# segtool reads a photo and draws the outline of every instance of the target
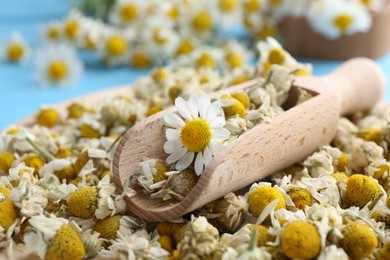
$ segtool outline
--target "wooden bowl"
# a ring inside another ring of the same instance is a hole
[[[284,47],[291,55],[298,57],[321,59],[330,59],[343,60],[358,56],[361,57],[375,58],[385,55],[390,49],[390,0],[386,0],[385,4],[379,12],[372,12],[373,22],[369,31],[365,33],[358,33],[351,36],[343,36],[334,40],[329,39],[313,30],[305,18],[299,18],[287,17],[280,25],[280,32],[283,38],[281,40]]]

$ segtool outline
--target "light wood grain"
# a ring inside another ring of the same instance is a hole
[[[206,167],[197,184],[183,200],[177,203],[152,199],[142,191],[133,178],[130,186],[137,191],[136,196],[130,198],[126,197],[129,209],[140,217],[149,221],[158,221],[175,219],[231,192],[246,186],[309,156],[320,146],[329,143],[335,134],[337,123],[340,116],[352,112],[371,108],[379,99],[382,95],[385,83],[383,72],[373,61],[362,58],[358,58],[345,63],[339,69],[327,76],[321,78],[309,77],[297,77],[294,85],[318,93],[315,97],[291,109],[274,119],[268,124],[261,124],[245,133],[236,140],[227,146],[221,154],[213,159],[211,163]],[[138,123],[127,131],[117,148],[113,163],[113,171],[117,187],[122,191],[124,182],[133,174],[141,170],[139,164],[144,157],[166,159],[163,147],[165,140],[165,129],[163,115],[177,110],[173,107],[156,114]],[[253,82],[236,87],[241,89],[251,86]],[[232,88],[224,92],[234,92],[238,89]]]
[[[298,18],[290,17],[285,19],[280,26],[280,32],[283,37],[282,43],[284,47],[289,53],[295,57],[304,57],[322,59],[346,59],[354,57],[362,56],[370,58],[375,58],[385,55],[390,49],[390,35],[389,31],[390,19],[390,0],[385,0],[384,7],[377,11],[372,13],[373,20],[372,25],[368,32],[355,34],[350,36],[342,36],[336,39],[330,39],[314,31],[305,18]]]

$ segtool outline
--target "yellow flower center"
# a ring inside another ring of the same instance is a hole
[[[176,20],[177,19],[179,15],[179,11],[178,11],[177,7],[174,6],[170,8],[167,13],[167,16],[173,20]]]
[[[115,239],[117,236],[117,231],[119,230],[120,224],[120,219],[123,217],[120,215],[114,215],[116,216],[111,216],[97,222],[93,229],[95,231],[100,233],[100,238],[103,238],[108,240]]]
[[[153,39],[158,45],[162,45],[166,44],[168,40],[163,33],[163,28],[160,27],[153,30]]]
[[[265,246],[267,242],[271,240],[272,238],[268,231],[268,228],[262,225],[258,224],[251,224],[250,223],[249,228],[252,232],[255,228],[257,230],[258,234],[257,241],[257,245],[258,247]]]
[[[11,43],[8,47],[7,52],[7,56],[9,61],[15,62],[20,60],[23,56],[24,54],[24,50],[23,46],[19,43]]]
[[[70,20],[65,23],[65,34],[69,39],[74,40],[76,38],[79,27],[79,25],[77,21],[75,20]]]
[[[0,153],[0,172],[3,171],[7,173],[8,173],[8,171],[11,167],[14,160],[14,158],[13,153],[9,152],[2,152],[4,153]]]
[[[351,15],[347,14],[342,14],[334,18],[334,25],[338,28],[340,32],[345,32],[351,24],[353,22],[353,18]]]
[[[81,137],[88,138],[100,138],[101,135],[98,129],[94,129],[91,125],[83,123],[80,127],[80,133]]]
[[[310,76],[310,75],[309,71],[308,71],[304,69],[299,69],[293,73],[293,75],[298,76],[304,76],[302,77],[306,76]]]
[[[196,119],[188,120],[185,124],[180,133],[180,138],[183,144],[189,151],[194,152],[200,152],[204,150],[209,144],[212,136],[210,127],[207,121],[203,119],[198,118]]]
[[[360,0],[363,5],[368,6],[374,1],[372,0]]]
[[[17,217],[17,213],[15,209],[14,205],[12,201],[8,199],[4,199],[6,200],[0,201],[0,227],[4,228],[6,230],[12,225]]]
[[[341,172],[343,172],[348,165],[349,165],[349,159],[348,155],[343,152],[341,152],[341,154],[338,159],[337,170]]]
[[[342,246],[345,251],[351,259],[359,259],[368,258],[376,248],[378,244],[377,238],[375,234],[368,225],[354,222],[350,222],[346,228],[342,231],[344,238],[342,242]]]
[[[195,16],[192,22],[192,24],[193,28],[199,31],[206,31],[210,30],[213,26],[213,22],[212,18],[208,12],[206,11],[201,11]]]
[[[86,108],[80,104],[74,103],[73,103],[67,107],[68,114],[68,118],[78,119],[81,118],[86,111]]]
[[[250,80],[250,78],[246,76],[242,75],[237,77],[232,81],[232,83],[233,85],[242,83]]]
[[[234,11],[236,8],[237,10],[238,2],[237,0],[219,0],[219,6],[220,10],[227,13],[230,12]]]
[[[231,95],[234,98],[244,105],[245,109],[249,109],[250,107],[250,101],[249,97],[246,93],[242,92],[238,92],[240,93],[235,93]]]
[[[281,4],[282,2],[282,0],[269,0],[270,4],[274,6],[277,6]]]
[[[207,67],[214,68],[216,65],[216,61],[213,56],[207,53],[203,53],[197,60],[197,67]]]
[[[248,12],[254,12],[260,10],[261,6],[261,4],[259,0],[249,0],[244,3],[244,9]]]
[[[134,4],[127,4],[122,7],[120,11],[120,15],[123,21],[125,22],[129,22],[135,19],[138,15],[138,9],[136,5]]]
[[[321,237],[316,226],[310,222],[300,221],[296,221],[288,225],[283,232],[281,238],[281,244],[282,250],[285,255],[290,258],[311,259],[317,256],[321,249]]]
[[[177,55],[181,55],[190,53],[194,49],[193,45],[189,40],[183,39],[180,43],[177,49],[176,54]]]
[[[154,70],[153,70],[151,74],[151,76],[155,82],[160,83],[164,82],[165,78],[166,80],[169,74],[169,71],[165,68],[158,68]]]
[[[375,200],[382,192],[381,186],[373,180],[367,176],[360,174],[355,174],[348,178],[346,190],[346,196],[352,205],[362,208],[368,203]]]
[[[53,26],[54,27],[50,27],[47,29],[47,33],[46,33],[48,38],[54,40],[58,39],[60,34],[60,32],[58,28]]]
[[[365,128],[361,128],[359,132],[356,135],[356,136],[365,140],[366,141],[372,141],[378,144],[382,141],[382,134],[380,130],[370,127],[363,127]]]
[[[85,219],[92,218],[94,215],[97,207],[98,199],[98,191],[96,187],[93,187],[89,186],[80,189],[72,194],[69,198],[68,201],[68,205],[70,213],[77,217],[79,217]]]
[[[6,134],[11,135],[12,135],[16,134],[20,132],[20,129],[18,128],[13,128],[9,129],[6,133]]]
[[[181,223],[177,223],[165,221],[158,223],[156,228],[157,230],[160,235],[165,235],[172,236],[176,233],[177,233],[180,228],[185,224]]]
[[[154,168],[158,171],[154,174],[153,179],[153,183],[156,183],[164,180],[168,178],[167,177],[165,174],[166,173],[168,169],[166,164],[164,163],[165,162],[157,161],[154,166]]]
[[[284,63],[285,61],[286,56],[285,55],[281,49],[275,48],[270,51],[268,58],[268,62],[271,64],[276,64],[280,65]]]
[[[244,118],[246,114],[246,110],[244,104],[243,104],[238,100],[232,97],[225,94],[220,97],[222,98],[231,100],[236,102],[232,105],[228,106],[224,106],[223,109],[225,116],[225,117],[229,117],[233,116],[238,115],[242,118]]]
[[[106,43],[106,51],[107,51],[109,55],[118,56],[123,54],[127,49],[127,44],[124,38],[120,36],[116,35],[109,38]]]
[[[81,259],[84,257],[85,251],[83,244],[76,232],[68,225],[64,224],[58,229],[53,238],[50,242],[46,252],[45,259],[69,259],[67,260],[76,259]]]
[[[285,208],[285,200],[283,196],[280,191],[275,188],[268,186],[262,186],[253,190],[249,195],[248,199],[249,211],[253,216],[258,217],[266,206],[274,200],[277,199],[279,200],[278,204],[276,205],[275,210],[282,209],[280,208]]]
[[[152,115],[161,111],[162,110],[162,106],[160,105],[153,105],[149,107],[145,114],[146,117],[148,117]]]
[[[133,54],[132,59],[133,62],[132,63],[135,68],[141,69],[145,69],[149,67],[151,62],[149,57],[145,54],[141,52],[137,52]]]
[[[59,81],[63,79],[67,76],[68,72],[68,68],[66,63],[60,60],[55,60],[51,62],[48,67],[48,75],[51,80],[55,81]]]
[[[175,99],[182,93],[183,89],[183,85],[182,83],[178,83],[169,88],[168,95],[170,99],[171,102],[174,103]]]
[[[48,109],[42,109],[38,114],[36,119],[38,124],[46,127],[50,128],[54,126],[58,123],[60,119],[60,115],[59,114],[55,109],[51,108],[46,108]]]
[[[313,202],[313,198],[311,194],[308,189],[297,187],[289,190],[287,193],[290,197],[294,203],[295,207],[299,209],[304,210],[306,206],[311,206]]]
[[[43,159],[40,157],[33,155],[27,157],[22,161],[24,162],[26,166],[34,168],[34,176],[37,176],[39,172],[39,171],[43,166],[45,163],[44,159]]]
[[[161,247],[162,248],[170,253],[172,253],[174,250],[176,246],[175,247],[175,243],[172,237],[165,235],[163,235],[159,237],[158,242],[160,243]]]
[[[228,53],[225,57],[226,60],[228,64],[229,64],[231,68],[236,68],[242,66],[244,62],[243,59],[243,58],[240,54],[234,53]]]
[[[261,30],[260,30],[258,35],[260,39],[266,39],[267,37],[271,37],[275,38],[277,35],[277,28],[274,26],[270,24],[266,24],[262,26]]]

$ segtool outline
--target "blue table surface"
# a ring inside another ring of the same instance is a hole
[[[114,86],[128,84],[140,77],[148,74],[148,70],[133,70],[129,68],[115,68],[109,69],[100,65],[92,58],[87,55],[80,56],[86,62],[86,69],[78,81],[73,87],[63,88],[41,88],[34,82],[33,65],[31,61],[22,65],[15,65],[0,62],[0,130],[36,110],[43,104],[53,104],[67,99]],[[11,33],[16,30],[20,31],[25,38],[34,46],[38,46],[38,27],[52,20],[58,20],[66,16],[69,10],[69,5],[67,0],[14,0],[12,1],[0,1],[0,42],[8,39]],[[306,59],[302,62],[309,62],[313,64],[314,69],[313,73],[318,76],[326,74],[338,66],[342,62],[338,61],[323,61]],[[390,79],[390,52],[388,54],[376,60]],[[390,102],[390,85],[388,82],[384,99]]]

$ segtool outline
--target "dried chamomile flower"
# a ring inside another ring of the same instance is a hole
[[[0,153],[0,171],[3,172],[8,173],[8,171],[11,167],[14,160],[14,156],[12,152],[2,152],[4,153]]]
[[[156,227],[157,232],[161,235],[165,235],[173,237],[179,230],[179,229],[186,224],[180,219],[179,220],[178,222],[169,222],[167,221],[159,222]]]
[[[223,148],[222,142],[228,138],[230,134],[228,130],[224,128],[225,120],[220,114],[221,106],[216,102],[211,103],[209,97],[205,96],[191,96],[188,102],[185,101],[180,97],[176,99],[175,104],[178,109],[180,116],[174,113],[169,113],[164,116],[165,123],[169,127],[166,133],[167,137],[167,141],[164,145],[164,149],[169,155],[166,161],[168,164],[175,163],[176,170],[183,170],[190,166],[195,158],[194,166],[196,174],[199,175],[203,172],[204,166],[208,165],[213,157],[220,152]]]
[[[163,235],[159,237],[157,241],[158,241],[163,249],[170,253],[171,253],[176,249],[176,245],[172,237],[171,237],[167,235]]]
[[[163,187],[158,191],[152,194],[151,193],[151,198],[161,198],[164,200],[174,199],[179,201],[183,199],[192,189],[196,184],[199,178],[199,176],[191,169],[187,169],[182,171],[173,171],[168,177]]]
[[[180,253],[180,257],[184,259],[190,259],[195,258],[204,259],[208,259],[213,257],[215,252],[217,251],[218,245],[219,234],[217,229],[210,224],[205,217],[197,217],[199,218],[192,217],[192,221],[188,224],[190,229],[186,231],[183,239],[179,242],[177,246]]]
[[[228,193],[224,198],[215,202],[212,209],[212,215],[207,219],[214,219],[218,225],[228,232],[234,232],[242,223],[244,219],[244,216],[247,212],[248,208],[248,204],[245,199],[241,196],[237,196],[233,193]]]
[[[142,169],[141,174],[137,179],[140,185],[148,192],[153,192],[153,191],[161,189],[165,183],[168,178],[166,174],[169,169],[168,170],[168,165],[163,161],[162,161],[155,159],[148,159],[148,160],[141,162],[140,165]]]
[[[43,214],[44,210],[48,203],[47,194],[47,190],[46,190],[34,182],[30,174],[23,174],[17,187],[13,188],[9,196],[9,199],[12,200],[15,205],[19,209],[22,216],[29,217],[38,215]]]
[[[49,128],[53,127],[59,123],[60,117],[59,113],[55,108],[51,108],[47,107],[49,108],[42,108],[38,113],[36,117],[36,120],[38,124]]]
[[[79,217],[85,219],[92,218],[103,219],[111,215],[119,214],[123,213],[126,209],[126,204],[124,201],[123,196],[127,194],[117,195],[116,190],[115,184],[110,183],[109,176],[107,176],[100,180],[97,186],[89,186],[81,188],[72,194],[68,199],[68,206],[69,210],[74,216]]]
[[[310,259],[316,257],[320,253],[321,247],[321,237],[317,228],[313,223],[305,221],[296,221],[287,225],[284,230],[281,236],[281,247],[284,254],[288,257],[293,258],[306,259]]]
[[[378,240],[375,234],[372,230],[368,225],[350,221],[346,227],[342,231],[344,237],[342,242],[342,246],[345,251],[351,258],[355,259],[359,259],[367,257],[371,257],[370,256],[376,248],[378,244]]]
[[[294,204],[298,209],[303,210],[307,206],[311,206],[313,202],[313,198],[309,190],[308,190],[304,188],[296,187],[298,188],[293,188],[288,190],[287,193],[291,198],[294,203]]]
[[[368,203],[373,201],[379,197],[383,193],[381,186],[371,178],[361,174],[354,174],[348,178],[346,192],[346,196],[349,201],[352,205],[357,206],[361,208],[364,207]]]
[[[74,166],[72,162],[68,159],[55,159],[44,165],[39,171],[40,178],[48,174],[52,174],[54,175],[61,181],[65,179],[68,183],[69,182],[76,178],[76,174]]]
[[[129,230],[136,230],[141,228],[144,226],[144,222],[137,218],[129,216],[121,215],[113,215],[115,216],[110,216],[104,219],[97,221],[95,226],[94,226],[93,230],[100,233],[99,237],[109,240],[113,240],[117,237],[117,233],[120,232],[124,234]]]
[[[379,251],[377,255],[377,260],[382,260],[389,259],[390,257],[390,245],[387,241]]]
[[[117,239],[110,241],[113,243],[106,249],[104,249],[99,252],[99,255],[110,259],[114,258],[121,259],[163,259],[167,257],[169,253],[161,247],[157,240],[159,236],[151,237],[144,228],[133,233],[129,232],[125,234],[119,233]]]
[[[30,227],[26,228],[26,230],[23,239],[28,249],[38,254],[41,259],[67,259],[72,260],[79,259],[83,259],[85,254],[85,249],[83,243],[80,238],[81,234],[81,231],[78,226],[74,223],[62,218],[58,218],[53,215],[49,217],[41,215],[39,216],[34,216],[29,219]]]
[[[250,189],[248,197],[248,201],[249,211],[253,216],[258,217],[267,206],[270,203],[275,200],[278,200],[275,210],[280,209],[285,207],[285,200],[282,194],[279,190],[274,187],[269,186],[265,185],[260,186],[252,185],[251,189]]]
[[[242,118],[244,118],[246,114],[246,110],[244,104],[242,103],[237,99],[233,97],[226,94],[225,94],[220,97],[219,101],[224,112],[224,114],[226,118],[237,115],[241,117]]]

